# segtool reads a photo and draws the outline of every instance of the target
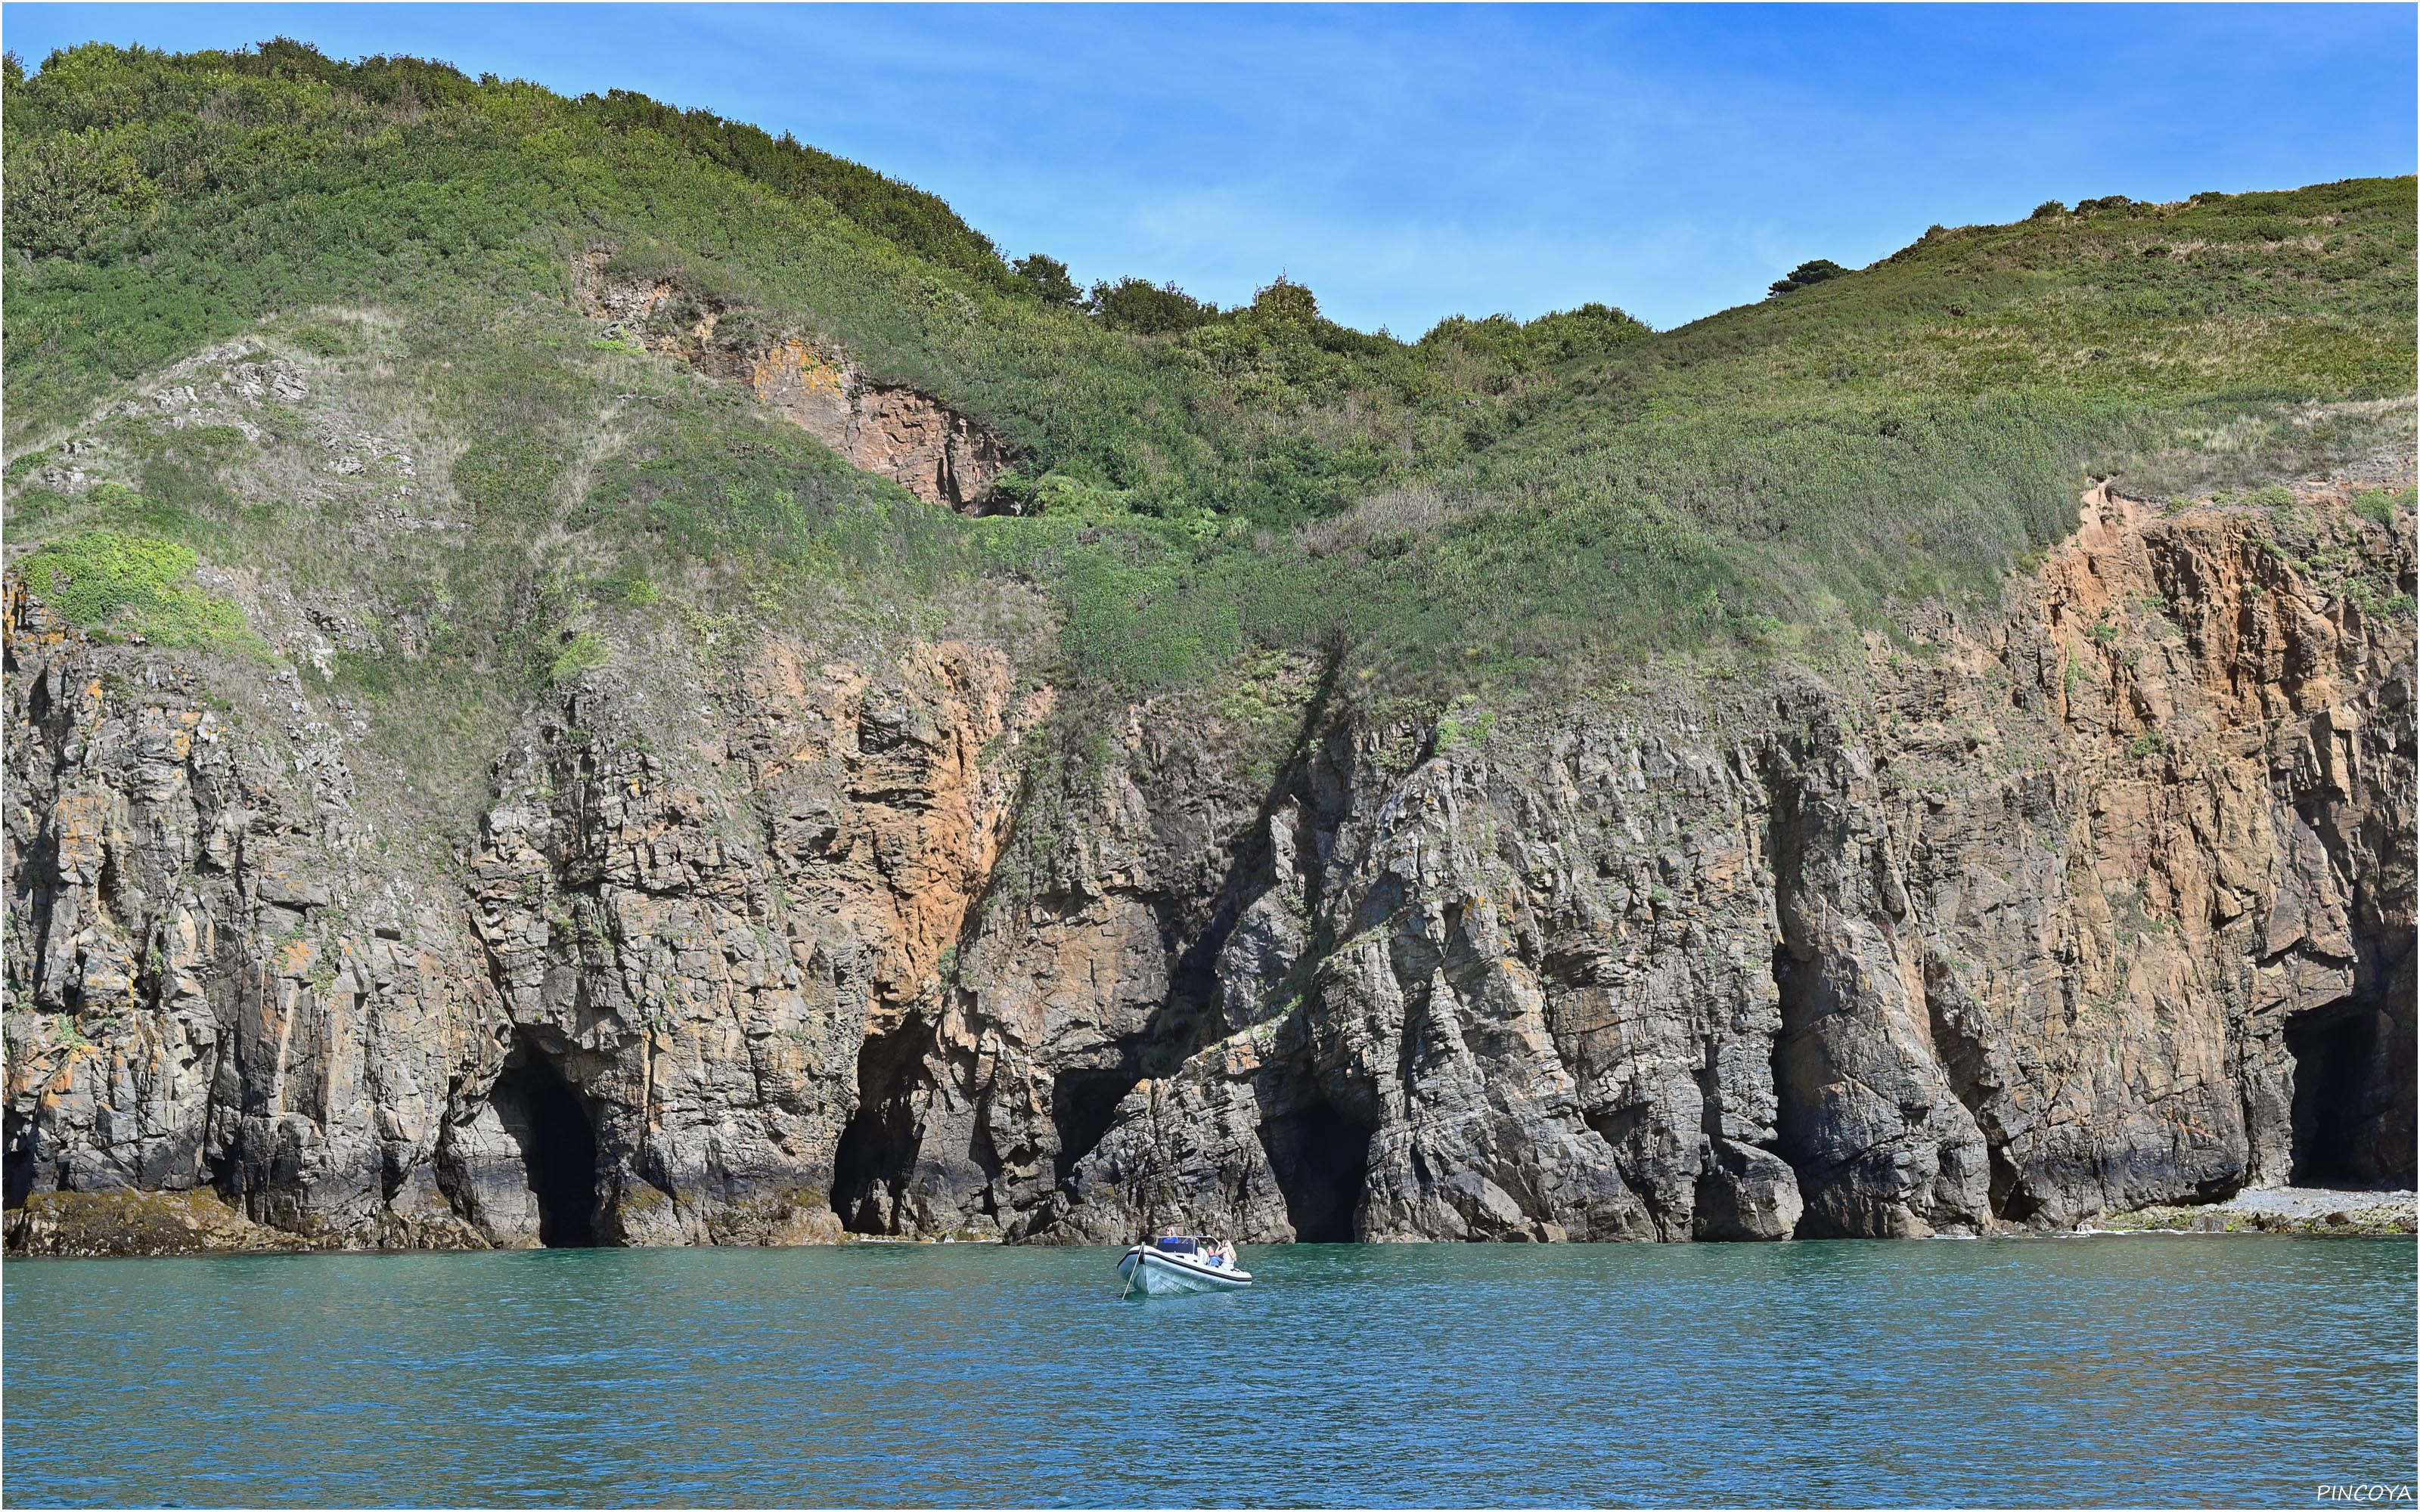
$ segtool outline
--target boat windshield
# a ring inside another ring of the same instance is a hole
[[[1179,1254],[1198,1254],[1202,1247],[1200,1240],[1194,1237],[1163,1236],[1154,1241],[1155,1247],[1162,1252]]]

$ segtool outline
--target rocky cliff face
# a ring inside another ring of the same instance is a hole
[[[929,987],[1000,848],[1013,793],[1001,773],[1037,702],[1014,700],[1000,655],[931,645],[876,677],[770,641],[730,683],[723,731],[670,753],[594,747],[572,720],[613,714],[573,699],[498,765],[495,799],[454,884],[435,892],[389,865],[353,810],[341,749],[306,684],[281,676],[244,706],[131,648],[87,644],[20,594],[12,604],[8,1183],[11,1242],[31,1248],[115,1248],[124,1214],[87,1195],[165,1192],[197,1232],[230,1229],[210,1200],[300,1242],[349,1246],[797,1242],[838,1235],[828,1196],[835,1144],[854,1106],[858,1047]]]
[[[2340,483],[2304,486],[2291,507],[2158,509],[2096,491],[2078,531],[1986,617],[1926,616],[1845,668],[1760,670],[1551,711],[1391,716],[1330,689],[1322,668],[1269,657],[1204,696],[1109,709],[1056,702],[986,648],[923,643],[886,665],[845,664],[773,639],[745,656],[710,708],[651,736],[606,671],[535,716],[496,771],[484,822],[449,868],[398,865],[354,800],[342,713],[306,681],[85,640],[17,588],[8,605],[7,1236],[17,1254],[305,1245],[795,1242],[858,1231],[1100,1243],[1164,1220],[1271,1242],[1289,1239],[1741,1240],[2045,1227],[2296,1180],[2410,1185],[2414,1140],[2412,629],[2365,584],[2413,591],[2412,528],[2356,516]]]

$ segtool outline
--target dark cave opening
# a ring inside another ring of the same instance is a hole
[[[2366,1187],[2390,1175],[2381,1148],[2381,1097],[2393,1090],[2385,1012],[2355,997],[2289,1017],[2285,1027],[2286,1045],[2294,1062],[2291,1180],[2298,1185]]]
[[[1297,1243],[1354,1242],[1358,1239],[1357,1218],[1365,1189],[1371,1130],[1324,1100],[1263,1123],[1259,1134],[1284,1197]]]
[[[927,1056],[938,1042],[933,1027],[912,1015],[895,1029],[868,1035],[860,1051],[858,1107],[842,1134],[835,1153],[830,1204],[848,1232],[884,1235],[899,1233],[895,1208],[917,1154],[918,1135],[912,1097]]]
[[[541,1242],[548,1247],[585,1247],[597,1244],[597,1154],[594,1126],[578,1094],[552,1063],[525,1045],[518,1048],[490,1094],[490,1102],[506,1132],[520,1149],[530,1189],[538,1206]]]
[[[30,1146],[29,1131],[20,1127],[15,1116],[11,1113],[6,1134],[5,1164],[0,1165],[0,1206],[11,1211],[23,1207],[30,1195],[37,1171]]]
[[[1988,1201],[1993,1216],[2007,1223],[2024,1224],[2040,1213],[2042,1205],[2039,1196],[2025,1184],[2023,1173],[2009,1150],[2007,1140],[1993,1128],[1985,1128],[1989,1170]]]
[[[1051,1116],[1059,1145],[1055,1169],[1061,1180],[1071,1175],[1076,1165],[1096,1148],[1113,1121],[1117,1105],[1137,1084],[1140,1077],[1124,1071],[1066,1071],[1053,1078]]]

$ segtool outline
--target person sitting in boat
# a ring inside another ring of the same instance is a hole
[[[1233,1267],[1238,1263],[1232,1242],[1204,1236],[1187,1236],[1179,1234],[1173,1225],[1163,1227],[1153,1242],[1155,1247],[1163,1252],[1198,1255],[1204,1265]]]

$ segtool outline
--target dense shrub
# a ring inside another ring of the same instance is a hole
[[[1129,276],[1113,283],[1097,282],[1090,292],[1089,308],[1107,329],[1144,335],[1169,334],[1193,329],[1218,318],[1218,307],[1193,299],[1171,283],[1155,286],[1146,280]]]
[[[1013,265],[1015,271],[1029,292],[1041,302],[1048,306],[1073,308],[1080,306],[1083,297],[1082,291],[1071,277],[1066,264],[1038,252],[1020,259]]]
[[[133,132],[92,130],[56,133],[13,148],[7,156],[5,220],[25,229],[11,241],[32,256],[102,255],[134,243],[159,204],[160,187],[142,173],[135,156]]]
[[[1769,296],[1777,296],[1789,293],[1800,288],[1844,275],[1850,270],[1828,259],[1815,259],[1801,264],[1783,279],[1775,282],[1770,285]]]

